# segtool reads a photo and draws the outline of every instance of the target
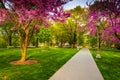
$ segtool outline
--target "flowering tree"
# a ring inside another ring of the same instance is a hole
[[[119,0],[106,0],[108,1],[104,0],[96,0],[98,1],[94,2],[94,4],[90,6],[89,21],[90,26],[89,27],[91,30],[92,35],[95,35],[95,31],[96,33],[98,26],[97,28],[98,24],[97,26],[98,22],[100,27],[101,26],[100,30],[103,30],[101,31],[100,32],[101,36],[103,39],[103,41],[109,40],[111,42],[115,42],[120,43],[120,4]]]
[[[100,46],[101,40],[104,41],[109,40],[109,42],[115,42],[120,43],[120,1],[118,0],[96,0],[93,5],[90,5],[89,21],[87,22],[89,22],[89,26],[91,34],[94,35],[95,35],[97,31],[98,35],[99,36],[100,36],[98,40],[99,41],[99,45],[98,47],[100,50]]]
[[[27,47],[29,44],[31,38],[34,33],[40,28],[40,24],[45,24],[43,25],[48,26],[48,24],[49,20],[54,19],[52,20],[59,21],[57,20],[62,20],[69,16],[69,14],[67,14],[67,13],[63,11],[62,5],[70,1],[71,0],[2,0],[3,3],[7,4],[8,9],[0,9],[0,23],[2,24],[6,22],[6,19],[8,19],[8,15],[6,14],[12,14],[9,16],[12,16],[11,21],[15,22],[14,23],[14,25],[11,29],[12,31],[16,30],[18,34],[20,41],[20,47],[22,55],[21,59],[20,59],[19,63],[24,63],[26,58],[26,53]]]
[[[105,26],[106,26],[107,23],[106,23],[106,17],[101,16],[101,14],[94,11],[89,14],[89,19],[88,19],[89,21],[88,22],[89,25],[87,29],[87,31],[89,31],[92,36],[94,36],[94,37],[96,36],[97,37],[97,42],[98,42],[98,51],[100,51],[100,48],[101,48],[101,44],[103,42],[104,39],[104,35],[106,39],[105,32],[104,31],[105,28],[106,28]],[[92,16],[92,15],[94,15]],[[99,53],[99,52],[98,52]],[[100,57],[99,58],[100,58]]]

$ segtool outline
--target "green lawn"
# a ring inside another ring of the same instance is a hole
[[[116,51],[112,50],[104,51],[106,50],[101,51],[101,54],[102,58],[101,59],[97,59],[95,58],[97,51],[95,50],[91,50],[91,54],[92,53],[99,68],[105,80],[120,80],[120,51]]]
[[[20,59],[20,53],[19,49],[0,49],[0,80],[47,80],[67,61],[78,51],[76,49],[64,48],[30,48],[32,49],[28,49],[27,54],[27,59],[33,59],[38,60],[38,63],[37,64],[25,65],[14,65],[8,64],[12,61]]]
[[[78,51],[76,49],[66,48],[29,48],[27,52],[27,59],[34,59],[38,61],[38,63],[37,64],[25,65],[14,65],[8,64],[12,61],[20,59],[20,53],[19,49],[15,48],[17,49],[0,49],[0,80],[47,80],[68,60]],[[105,80],[120,80],[120,51],[112,51],[114,50],[106,51],[101,51],[101,54],[102,58],[100,59],[96,59],[95,56],[97,52],[95,51],[97,50],[91,50],[92,53],[95,60],[96,61],[99,68],[101,72],[102,73]]]

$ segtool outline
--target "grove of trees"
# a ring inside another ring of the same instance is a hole
[[[65,43],[68,43],[69,45],[68,47],[74,48],[78,46],[83,46],[87,45],[95,48],[98,47],[99,52],[101,48],[101,46],[108,46],[108,44],[110,48],[111,44],[114,48],[114,44],[117,48],[119,48],[120,40],[120,1],[118,0],[93,0],[93,3],[87,3],[88,7],[87,8],[83,8],[79,6],[73,9],[65,11],[62,6],[72,0],[0,0],[0,47],[15,46],[15,47],[20,46],[21,54],[22,55],[20,60],[16,62],[20,63],[24,63],[26,59],[26,54],[27,48],[30,44],[34,46],[39,47],[39,43],[43,43],[48,46],[56,45],[60,47],[64,47]]]

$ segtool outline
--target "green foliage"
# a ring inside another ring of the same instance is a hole
[[[20,42],[17,34],[13,34],[12,39],[12,46],[16,47],[19,46],[20,46]]]
[[[71,13],[71,18],[75,20],[77,22],[79,22],[79,24],[84,24],[82,23],[86,24],[87,23],[88,15],[88,9],[86,8],[82,8],[81,6],[77,6],[76,8],[70,10],[70,11],[72,14]]]
[[[83,32],[78,32],[77,39],[77,45],[83,45],[84,43],[84,39]]]
[[[35,46],[36,44],[36,38],[38,37],[37,32],[35,36],[34,34],[31,39],[30,44],[32,44],[32,46]]]
[[[102,50],[100,53],[102,57],[101,59],[97,59],[95,58],[97,53],[97,50],[91,50],[91,54],[92,53],[95,60],[103,76],[105,80],[120,80],[120,75],[119,77],[120,71],[120,51],[106,50],[108,51]]]
[[[68,42],[71,44],[76,44],[77,42],[77,27],[78,27],[76,23],[76,21],[75,21],[71,18],[67,19],[66,27],[67,29]]]
[[[66,42],[67,40],[67,33],[65,33],[69,30],[66,29],[66,25],[63,23],[58,22],[54,23],[54,24],[51,29],[52,29],[52,34],[54,37],[57,43],[58,42]]]
[[[51,32],[50,28],[47,28],[43,27],[41,28],[40,29],[40,30],[37,36],[38,37],[40,42],[50,42],[51,40]]]
[[[0,48],[6,48],[7,46],[7,45],[4,39],[0,36]]]
[[[78,6],[75,8],[70,10],[71,14],[72,13],[70,18],[72,19],[69,21],[69,24],[72,24],[69,26],[72,26],[73,31],[74,29],[73,34],[77,34],[73,36],[76,37],[76,41],[75,40],[74,38],[73,42],[76,42],[77,41],[77,45],[83,45],[84,41],[84,36],[85,38],[84,33],[85,35],[85,29],[87,21],[88,15],[88,11],[86,7],[86,9],[79,6]]]
[[[74,45],[76,44],[80,45],[78,44],[82,45],[84,41],[83,35],[85,31],[85,26],[87,18],[87,13],[88,13],[86,9],[84,9],[79,6],[75,8],[71,10],[70,9],[71,15],[69,18],[68,17],[64,23],[60,23],[60,22],[54,24],[53,27],[52,32],[57,42],[62,43],[68,42],[70,45]],[[83,25],[84,23],[84,27]]]
[[[119,44],[115,44],[115,48],[119,50],[120,50],[120,45]]]
[[[12,31],[11,28],[13,27],[14,23],[7,21],[6,22],[6,23],[2,25],[0,25],[0,30],[2,37],[6,42],[7,46],[12,46],[12,41],[13,33],[15,33],[15,31]]]
[[[89,42],[91,47],[93,48],[97,46],[97,38],[92,36],[89,36],[89,38],[88,42]]]
[[[53,27],[54,31],[53,29],[53,34],[55,37],[56,41],[60,43],[64,43],[67,42],[71,44],[75,44],[77,40],[77,36],[76,27],[77,27],[75,22],[71,20],[73,19],[70,18],[66,20],[66,23],[62,23],[58,22],[60,23],[55,23],[55,25]]]
[[[84,41],[84,39],[83,35],[85,31],[85,26],[87,18],[87,13],[88,13],[86,9],[84,9],[79,6],[75,8],[71,10],[70,9],[71,15],[69,18],[68,17],[64,23],[60,22],[54,23],[53,27],[52,28],[52,35],[54,36],[53,40],[55,37],[55,39],[57,43],[62,43],[60,44],[67,42],[71,45],[73,45],[78,44],[79,46],[79,44],[82,45]]]
[[[84,40],[82,37],[79,37],[78,41],[77,39],[77,44],[79,45],[83,45],[84,43],[83,39]]]
[[[22,80],[20,79],[25,80],[48,80],[56,71],[72,57],[77,51],[76,49],[64,48],[32,48],[28,49],[27,54],[28,52],[27,56],[27,59],[33,59],[38,61],[38,63],[37,64],[27,65],[11,65],[10,62],[16,60],[17,60],[21,57],[19,49],[15,48],[16,49],[11,48],[13,49],[0,49],[0,80],[5,80],[6,77],[6,80]]]

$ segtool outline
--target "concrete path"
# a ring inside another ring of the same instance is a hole
[[[94,60],[91,54],[90,55],[90,51],[86,48],[81,49],[76,55],[75,55],[65,64],[48,80],[104,80]]]

